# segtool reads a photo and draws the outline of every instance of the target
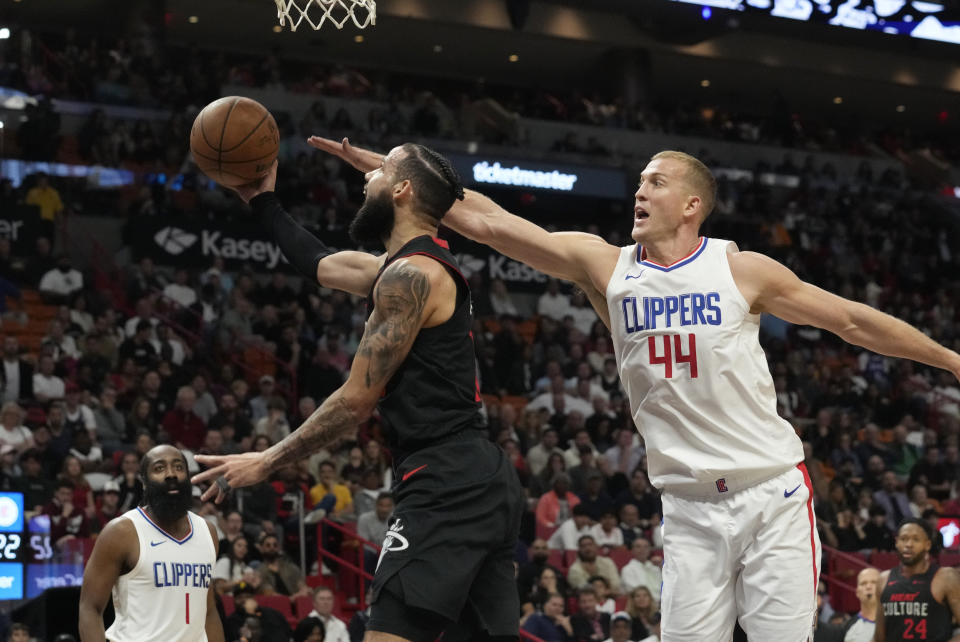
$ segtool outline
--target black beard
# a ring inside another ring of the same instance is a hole
[[[389,193],[385,193],[379,196],[368,195],[364,203],[355,216],[349,227],[348,232],[352,240],[360,245],[368,247],[378,247],[385,244],[385,239],[391,234],[395,220],[395,211]]]
[[[144,485],[144,503],[159,521],[169,524],[185,516],[192,504],[192,485],[188,477],[179,483],[173,481],[155,482],[147,480]],[[174,495],[168,494],[168,491],[175,488],[180,492]]]

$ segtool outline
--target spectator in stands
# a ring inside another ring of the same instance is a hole
[[[643,537],[646,531],[640,524],[638,510],[634,504],[627,503],[622,505],[619,512],[619,527],[623,534],[624,546],[631,548],[634,541],[639,537]]]
[[[880,429],[876,424],[870,423],[864,427],[864,439],[858,446],[856,450],[862,464],[865,468],[869,468],[868,463],[869,459],[874,456],[879,456],[883,461],[885,466],[891,462],[893,455],[890,450],[880,439]]]
[[[580,453],[581,449],[585,448],[590,450],[594,457],[598,457],[599,455],[591,441],[589,432],[585,429],[581,428],[574,433],[574,437],[570,446],[564,453],[566,464],[568,470],[580,464]]]
[[[175,270],[174,275],[174,281],[163,288],[163,293],[166,298],[181,308],[188,308],[196,302],[197,298],[197,294],[193,287],[189,284],[189,273],[186,268],[180,267]]]
[[[572,319],[574,327],[585,335],[589,336],[594,323],[598,320],[597,316],[583,291],[577,288],[573,292],[570,301],[571,307],[571,311],[568,316]]]
[[[638,642],[660,642],[661,638],[661,615],[659,611],[654,613],[650,620],[648,629],[650,636],[641,638],[637,637]]]
[[[224,621],[224,631],[227,640],[243,640],[263,642],[289,642],[292,632],[290,627],[285,617],[274,609],[259,605],[254,597],[252,587],[235,594],[235,611]]]
[[[558,447],[559,439],[558,432],[552,428],[548,428],[542,432],[540,442],[529,449],[526,457],[528,466],[532,475],[540,475],[547,466],[548,460],[552,454],[558,454],[563,456],[564,451]]]
[[[557,568],[549,564],[549,550],[547,542],[541,538],[537,538],[532,543],[529,550],[529,559],[519,564],[517,579],[519,593],[521,598],[530,594],[542,571],[547,568],[553,569],[556,577],[565,580]]]
[[[661,559],[657,557],[655,562],[650,559],[651,543],[643,537],[638,537],[633,542],[631,548],[632,559],[621,570],[621,575],[625,591],[631,592],[638,587],[645,587],[652,593],[660,591],[662,580],[662,572],[660,566]]]
[[[537,304],[537,314],[546,317],[562,322],[564,318],[572,313],[572,309],[569,298],[560,292],[560,282],[554,279],[549,279],[546,290],[539,298]]]
[[[220,557],[224,556],[228,550],[233,541],[240,537],[243,537],[243,519],[241,513],[236,510],[229,510],[221,520],[222,528],[221,527],[222,537],[219,543]]]
[[[863,472],[863,467],[852,445],[853,438],[849,432],[841,432],[838,437],[838,446],[832,450],[830,457],[830,462],[835,470],[840,470],[847,461],[851,462],[853,466],[852,474],[857,477],[861,476]]]
[[[891,468],[899,477],[904,477],[910,474],[911,470],[920,458],[920,450],[913,444],[908,441],[909,435],[908,429],[902,422],[893,428],[893,441],[890,445],[891,455]]]
[[[384,542],[390,519],[394,510],[394,499],[390,493],[381,491],[373,509],[359,514],[357,521],[357,534],[361,537],[378,545]],[[364,562],[366,570],[371,573],[375,570],[378,557],[378,551],[364,545]]]
[[[554,476],[551,485],[551,490],[543,494],[537,502],[536,513],[537,528],[546,531],[551,531],[557,527],[572,514],[572,509],[580,503],[580,499],[569,491],[570,479],[564,472]]]
[[[922,459],[915,464],[910,472],[908,484],[912,487],[918,484],[924,484],[930,497],[937,500],[947,500],[950,496],[950,474],[945,464],[940,461],[940,449],[934,445],[926,447]]]
[[[637,639],[632,636],[633,627],[632,624],[632,618],[624,611],[619,611],[611,614],[610,627],[610,637],[604,642],[629,642]]]
[[[298,623],[293,633],[293,642],[324,642],[325,636],[325,630],[322,621],[318,618],[307,617]]]
[[[220,429],[227,424],[232,425],[234,429],[234,440],[240,443],[245,439],[252,435],[253,429],[252,425],[248,417],[244,413],[240,411],[236,396],[231,392],[224,392],[220,398],[219,411],[213,416],[208,424],[210,428],[216,429]]]
[[[865,536],[863,543],[863,548],[872,550],[887,551],[893,550],[894,546],[894,541],[893,532],[888,525],[888,511],[881,505],[875,503],[869,509],[869,520],[862,526]]]
[[[267,407],[267,414],[254,422],[254,435],[265,435],[270,438],[272,443],[276,443],[280,441],[290,434],[291,430],[289,422],[286,415],[287,405],[284,399],[277,394],[268,400]]]
[[[940,513],[940,503],[928,497],[927,488],[922,484],[918,484],[912,487],[910,495],[910,506],[912,517],[921,517],[924,512],[928,510],[933,510]]]
[[[15,490],[24,494],[24,504],[25,510],[38,512],[53,499],[54,483],[51,476],[44,470],[41,455],[36,449],[32,448],[23,452],[20,457],[20,462],[22,474],[16,481]]]
[[[64,420],[66,425],[72,432],[85,431],[95,438],[97,426],[93,412],[87,405],[80,403],[81,395],[82,392],[77,384],[71,381],[65,384],[65,397],[63,406],[64,410]]]
[[[99,505],[91,522],[91,528],[94,533],[100,533],[109,521],[123,514],[120,510],[120,501],[119,486],[116,482],[111,480],[106,482],[103,487]]]
[[[571,617],[574,639],[578,642],[601,642],[609,637],[610,631],[610,615],[602,612],[598,609],[599,603],[597,593],[589,583],[577,590],[578,612]]]
[[[351,642],[345,623],[333,614],[335,598],[333,590],[326,586],[318,586],[313,593],[313,602],[314,608],[307,617],[318,617],[323,623],[326,631],[325,642]]]
[[[28,205],[33,205],[39,208],[42,235],[53,241],[56,222],[65,208],[59,193],[50,183],[49,178],[45,173],[38,173],[36,184],[28,191],[24,201]]]
[[[597,610],[602,613],[612,615],[616,609],[616,603],[612,595],[609,584],[606,579],[601,576],[589,577],[589,583],[596,593],[597,597]]]
[[[0,372],[0,383],[3,387],[2,402],[28,400],[34,398],[33,381],[33,364],[21,358],[19,342],[16,336],[6,335],[3,341],[3,368]]]
[[[332,461],[325,461],[320,464],[319,469],[320,478],[317,484],[310,489],[310,497],[315,509],[324,509],[327,515],[334,516],[339,516],[350,512],[354,506],[352,496],[347,486],[341,483],[337,476],[336,467]]]
[[[908,496],[900,490],[900,483],[895,473],[887,470],[882,477],[882,489],[874,493],[874,502],[885,509],[887,516],[886,525],[891,532],[895,531],[898,525],[905,518],[911,515]]]
[[[584,506],[588,514],[593,521],[600,521],[604,513],[609,512],[615,516],[614,501],[605,490],[605,480],[603,474],[599,471],[592,471],[587,478],[587,486],[586,491],[579,496],[581,505]]]
[[[158,359],[157,351],[150,341],[153,331],[153,325],[147,320],[142,320],[137,323],[134,335],[123,342],[118,349],[118,356],[120,360],[132,359],[138,368],[145,369],[153,367]]]
[[[274,588],[277,593],[295,598],[309,595],[311,590],[306,586],[304,577],[297,564],[293,563],[282,551],[279,537],[275,534],[267,533],[262,536],[258,545],[262,561],[257,570],[264,584],[268,584]]]
[[[99,399],[99,403],[93,412],[97,443],[101,446],[105,455],[110,456],[113,452],[124,449],[126,444],[131,440],[132,435],[128,434],[125,417],[116,408],[117,391],[113,385],[105,385],[102,389]]]
[[[125,512],[139,506],[143,497],[144,487],[139,475],[139,466],[140,458],[136,453],[128,452],[121,457],[120,474],[113,479],[119,486],[120,497],[119,501],[121,512]]]
[[[101,448],[93,443],[91,437],[91,433],[82,429],[73,431],[72,447],[68,452],[69,456],[75,458],[79,461],[84,473],[97,473],[102,466],[103,457]]]
[[[225,587],[225,592],[232,592],[237,584],[241,582],[245,574],[250,568],[248,564],[250,549],[249,541],[244,536],[238,536],[226,544],[225,548],[221,550],[221,555],[214,565],[212,578],[217,579],[222,579],[226,582]]]
[[[43,514],[50,516],[50,531],[51,541],[58,549],[62,549],[66,542],[72,539],[89,536],[90,532],[88,520],[83,505],[78,506],[74,501],[74,485],[68,480],[62,479],[57,482],[52,500],[43,509]]]
[[[645,470],[638,467],[631,475],[629,487],[616,496],[615,505],[621,507],[625,504],[631,504],[637,507],[639,519],[639,523],[642,528],[647,528],[659,523],[662,512],[659,495],[651,486]]]
[[[56,362],[66,359],[76,360],[81,356],[76,343],[73,337],[65,333],[65,327],[61,320],[55,318],[50,321],[48,325],[48,334],[44,336],[41,343],[44,347],[49,346],[52,355]]]
[[[53,357],[48,354],[41,354],[38,363],[38,372],[33,375],[33,388],[35,397],[37,401],[44,402],[63,399],[65,392],[65,385],[63,380],[54,374],[55,363]]]
[[[204,441],[206,429],[202,421],[193,411],[193,406],[196,400],[194,389],[188,386],[183,386],[178,390],[176,407],[167,412],[162,421],[162,428],[174,445],[179,449],[185,449],[196,452],[200,448]]]
[[[611,465],[612,470],[629,475],[637,468],[643,458],[644,452],[643,448],[635,444],[636,432],[630,427],[624,427],[619,430],[616,437],[616,444],[605,451],[603,455]]]
[[[64,459],[59,479],[69,481],[73,487],[73,501],[74,505],[84,510],[88,519],[92,517],[95,511],[95,505],[93,491],[91,486],[85,476],[82,463],[76,456],[71,455],[67,455]]]
[[[877,491],[881,489],[883,485],[883,479],[886,469],[886,465],[883,458],[879,455],[871,455],[867,461],[863,478],[863,485],[873,491]]]
[[[33,433],[23,423],[24,410],[15,402],[5,402],[0,410],[0,446],[11,446],[18,455],[29,449],[34,447]]]
[[[12,623],[9,632],[9,637],[7,638],[7,642],[31,642],[35,639],[31,635],[30,629],[26,624],[20,623]]]
[[[70,259],[67,255],[63,254],[57,257],[57,267],[46,272],[41,278],[38,287],[40,293],[44,300],[50,303],[67,303],[73,294],[83,288],[83,274],[72,267]]]
[[[568,570],[567,579],[570,586],[575,589],[579,589],[588,583],[590,577],[597,575],[604,577],[609,582],[612,592],[616,595],[621,594],[621,585],[617,567],[609,557],[599,555],[597,546],[593,536],[585,535],[579,539],[577,558]]]
[[[579,496],[583,495],[586,491],[588,478],[594,473],[600,472],[597,466],[597,460],[592,445],[587,444],[579,446],[580,451],[579,464],[573,466],[569,469],[568,473],[571,479],[571,490]]]
[[[258,386],[259,394],[249,400],[249,406],[251,413],[250,419],[254,424],[260,419],[268,415],[268,404],[275,394],[275,381],[273,377],[269,375],[263,375],[258,382]]]
[[[184,343],[180,338],[171,328],[167,323],[158,323],[155,328],[155,338],[150,340],[150,344],[153,348],[158,358],[161,362],[167,362],[176,367],[181,366],[189,353],[189,349],[185,347]]]
[[[585,507],[575,504],[572,510],[572,516],[562,522],[549,538],[549,548],[568,551],[579,549],[579,541],[582,536],[592,534],[592,522]]]
[[[565,608],[564,598],[558,594],[550,596],[543,605],[542,613],[531,613],[521,620],[521,629],[547,642],[574,642],[573,630],[570,618],[564,614]]]
[[[659,631],[659,618],[658,605],[651,591],[646,586],[640,585],[630,591],[627,603],[626,610],[632,619],[632,639],[636,640],[644,638],[655,630]],[[656,592],[659,596],[659,586]]]

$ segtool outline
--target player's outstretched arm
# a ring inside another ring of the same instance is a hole
[[[367,323],[346,382],[326,399],[322,405],[295,431],[263,453],[248,453],[226,456],[195,455],[197,462],[210,468],[192,478],[195,484],[223,477],[232,489],[259,483],[272,472],[300,460],[319,449],[348,434],[371,415],[387,383],[405,359],[422,326],[437,325],[452,313],[456,299],[456,285],[444,267],[432,259],[413,256],[395,261],[382,273],[374,291],[374,311]],[[214,483],[203,495],[204,501],[214,497],[219,503],[226,495]]]
[[[905,358],[948,370],[960,379],[960,355],[938,344],[918,330],[906,323],[869,306],[840,297],[799,279],[791,270],[769,257],[754,252],[739,252],[729,255],[731,269],[737,285],[755,312],[767,312],[792,323],[811,325],[833,332],[848,342],[891,357]]]
[[[268,231],[273,241],[279,246],[285,257],[300,273],[309,278],[315,278],[322,285],[362,296],[366,296],[385,258],[357,251],[335,251],[297,223],[285,209],[274,191],[278,165],[275,161],[270,172],[258,182],[234,188],[238,195],[252,207],[255,216]]]
[[[116,518],[109,523],[97,538],[90,559],[85,567],[79,603],[79,632],[81,642],[105,642],[105,632],[103,613],[113,587],[120,575],[133,569],[139,556],[139,547],[135,527],[128,518]]]
[[[621,251],[595,235],[577,232],[549,232],[535,224],[505,210],[488,197],[472,190],[466,190],[464,200],[456,203],[443,219],[443,224],[470,239],[490,246],[499,252],[554,277],[574,282],[582,287],[591,286],[602,294],[606,291],[607,283]]]

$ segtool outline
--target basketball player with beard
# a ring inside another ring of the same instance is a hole
[[[365,200],[348,230],[355,241],[365,246],[384,245],[385,256],[345,251],[335,253],[293,221],[273,192],[277,168],[256,185],[238,188],[294,268],[325,285],[368,297],[368,319],[347,380],[295,432],[263,453],[196,457],[208,470],[194,477],[194,483],[217,480],[203,496],[221,501],[228,489],[251,485],[348,435],[376,409],[384,421],[387,440],[394,456],[396,505],[372,582],[372,606],[365,636],[366,642],[434,641],[442,631],[446,640],[488,639],[517,640],[519,628],[519,603],[514,577],[513,556],[525,500],[516,472],[501,449],[490,441],[476,423],[480,402],[472,333],[473,318],[469,287],[446,243],[436,237],[440,220],[464,191],[448,159],[421,145],[407,144],[393,149],[365,174]]]
[[[110,521],[98,537],[84,573],[79,606],[79,631],[82,642],[221,642],[225,639],[221,621],[215,606],[212,584],[212,567],[217,557],[218,539],[213,526],[188,509],[192,503],[192,488],[183,454],[171,445],[159,445],[147,452],[141,461],[140,474],[144,487],[144,504]],[[111,591],[116,617],[111,627],[105,633],[102,615]]]
[[[901,523],[897,531],[896,548],[901,561],[900,565],[881,574],[879,584],[881,596],[874,636],[874,642],[898,642],[902,640],[926,640],[930,642],[960,642],[960,633],[954,635],[952,620],[960,622],[960,572],[955,568],[941,567],[931,559],[934,531],[926,521],[918,518],[908,518]]]

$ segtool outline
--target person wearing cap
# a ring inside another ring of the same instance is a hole
[[[624,611],[617,611],[610,617],[610,636],[603,642],[630,642],[632,629],[632,619],[629,614]]]
[[[110,480],[104,484],[99,502],[99,505],[91,522],[91,528],[92,532],[97,533],[101,532],[108,522],[124,512],[120,506],[120,486],[116,481]]]
[[[251,411],[251,421],[255,426],[259,419],[266,417],[269,413],[269,405],[270,399],[274,396],[275,384],[274,378],[270,375],[262,375],[258,383],[259,394],[249,400],[249,407]]]

